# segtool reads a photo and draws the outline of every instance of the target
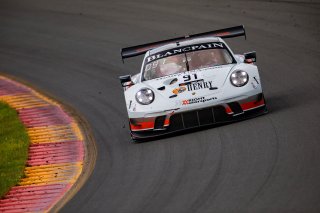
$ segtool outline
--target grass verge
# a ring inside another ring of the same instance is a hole
[[[26,130],[24,126],[19,119],[17,112],[13,109],[9,107],[9,105],[5,103],[0,101],[0,197],[3,197],[9,190],[12,186],[16,185],[19,181],[24,175],[24,170],[26,162],[28,156],[29,138]]]

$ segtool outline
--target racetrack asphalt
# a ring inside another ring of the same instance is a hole
[[[320,76],[319,72],[320,62],[320,3],[309,0],[265,1],[243,0],[239,1],[181,0],[164,0],[156,2],[143,0],[105,1],[94,0],[90,1],[71,0],[65,1],[32,0],[28,1],[0,0],[0,71],[22,79],[49,93],[78,110],[88,121],[93,131],[98,151],[97,161],[93,174],[75,197],[63,208],[62,212],[248,212],[320,212],[320,111]],[[122,90],[117,76],[138,73],[141,58],[127,60],[123,66],[120,56],[120,48],[179,36],[245,24],[248,39],[240,38],[226,40],[236,54],[255,50],[265,95],[270,114],[241,122],[141,144],[131,144],[127,122],[127,114]]]

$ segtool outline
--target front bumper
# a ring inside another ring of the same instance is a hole
[[[267,111],[265,100],[263,95],[261,92],[260,94],[249,97],[245,99],[233,102],[229,102],[200,109],[177,113],[172,113],[156,117],[146,118],[134,118],[129,119],[132,140],[139,140],[148,139],[191,129],[212,126],[210,125],[220,124],[237,121],[265,114]]]

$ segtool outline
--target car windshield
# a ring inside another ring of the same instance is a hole
[[[187,71],[204,68],[220,65],[223,65],[233,63],[233,59],[228,50],[224,48],[214,48],[210,49],[200,50],[188,52],[184,51],[184,53],[174,55],[160,58],[164,55],[158,54],[153,56],[147,57],[144,68],[143,73],[144,80],[149,80]],[[174,50],[171,51],[174,52]],[[168,52],[165,53],[168,54]]]

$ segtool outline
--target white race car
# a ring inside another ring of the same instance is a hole
[[[133,140],[141,140],[179,131],[239,120],[267,113],[266,105],[261,85],[258,69],[256,65],[256,52],[251,52],[240,55],[234,54],[222,38],[227,38],[246,35],[243,25],[229,28],[157,42],[125,48],[121,50],[122,59],[145,54],[140,73],[133,76],[128,75],[119,77],[124,90],[125,100],[128,113],[131,136]]]

